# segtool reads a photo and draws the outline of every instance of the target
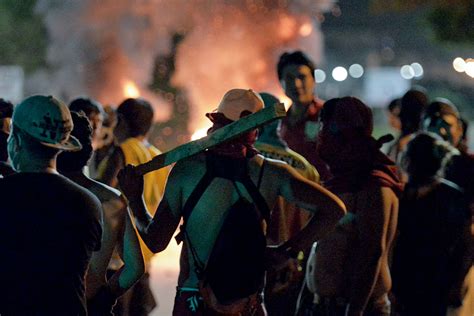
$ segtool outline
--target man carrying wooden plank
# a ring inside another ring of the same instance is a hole
[[[173,315],[266,315],[260,295],[263,285],[262,273],[268,265],[284,264],[289,257],[330,232],[345,212],[345,206],[337,197],[317,184],[306,180],[285,163],[267,159],[259,155],[253,145],[256,139],[257,129],[252,129],[229,141],[212,144],[213,148],[179,161],[174,166],[169,176],[164,196],[153,218],[149,214],[143,201],[143,180],[139,169],[128,165],[119,175],[120,185],[136,218],[138,230],[148,247],[154,252],[160,252],[166,248],[182,217],[184,221],[179,238],[184,242],[181,258],[180,271]],[[315,214],[319,221],[314,221],[296,236],[278,247],[265,249],[265,220],[279,195]],[[261,110],[264,106],[261,97],[251,90],[233,89],[225,94],[216,111],[206,115],[214,124],[209,133],[219,133],[219,129],[231,126],[239,127],[237,123],[250,121],[251,117],[243,117]]]

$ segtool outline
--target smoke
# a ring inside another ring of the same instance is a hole
[[[40,87],[65,99],[87,94],[106,104],[118,104],[124,97],[124,86],[128,80],[137,85],[140,94],[155,104],[160,120],[166,119],[170,113],[170,105],[148,91],[156,56],[170,53],[171,36],[178,32],[186,35],[176,51],[176,70],[172,83],[186,90],[192,104],[190,130],[205,126],[204,114],[216,108],[221,97],[228,89],[239,87],[281,94],[277,80],[275,66],[279,55],[286,50],[303,49],[317,62],[321,59],[322,41],[317,16],[332,6],[332,0],[126,0],[94,0],[74,1],[38,0],[37,12],[44,16],[50,39],[47,58],[50,69],[37,73],[29,85],[31,90]]]

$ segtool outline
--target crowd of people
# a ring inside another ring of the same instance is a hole
[[[0,192],[1,196],[0,251],[3,255],[0,279],[7,289],[0,297],[0,315],[148,315],[157,304],[150,290],[148,272],[151,255],[165,250],[177,230],[176,241],[182,245],[173,315],[237,315],[360,316],[364,315],[437,316],[460,312],[468,290],[466,278],[473,262],[474,160],[467,147],[467,125],[454,104],[443,98],[430,100],[424,88],[413,88],[388,105],[389,122],[397,135],[373,138],[373,111],[359,99],[347,96],[323,101],[316,96],[315,65],[302,51],[283,53],[277,65],[277,75],[283,89],[292,102],[284,118],[253,129],[167,167],[141,175],[135,166],[148,162],[161,152],[146,140],[153,123],[154,110],[148,101],[140,98],[127,98],[114,110],[106,109],[97,101],[81,96],[67,105],[53,96],[31,95],[16,106],[0,98]],[[237,88],[228,91],[213,112],[205,114],[212,124],[208,134],[264,109],[278,105],[281,101],[269,93]]]

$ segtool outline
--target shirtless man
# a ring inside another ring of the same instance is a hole
[[[397,194],[401,194],[402,186],[396,174],[395,164],[379,151],[380,144],[371,135],[373,126],[371,109],[356,98],[347,97],[339,99],[333,99],[326,102],[321,116],[322,126],[320,133],[318,150],[321,156],[328,164],[334,177],[326,185],[343,200],[347,207],[349,213],[339,224],[334,233],[319,242],[316,247],[316,257],[310,258],[309,263],[316,273],[307,275],[307,283],[314,294],[309,315],[390,315],[390,304],[387,295],[391,287],[391,282],[388,261],[388,255],[396,231],[398,208]]]
[[[93,180],[86,176],[83,171],[92,155],[93,147],[93,129],[87,117],[71,111],[74,127],[72,135],[81,141],[82,147],[80,151],[69,153],[62,153],[58,158],[57,162],[59,171],[71,180],[92,192],[100,200],[103,210],[103,231],[102,246],[100,251],[93,253],[86,280],[86,296],[88,300],[88,309],[89,315],[108,315],[117,299],[134,284],[144,274],[144,264],[138,239],[129,215],[126,203],[118,190]],[[111,277],[106,278],[107,270],[116,246],[123,263]]]
[[[149,248],[155,252],[163,251],[167,246],[181,219],[183,207],[189,196],[206,171],[206,160],[204,153],[180,161],[174,166],[169,176],[164,196],[153,219],[149,214],[142,200],[143,180],[135,175],[133,168],[128,167],[119,174],[120,186],[128,199],[130,207],[136,217],[138,230]],[[279,195],[315,214],[319,221],[312,221],[311,227],[307,226],[302,232],[280,246],[274,253],[296,253],[332,230],[335,224],[345,213],[344,204],[334,195],[317,184],[305,179],[285,163],[267,159],[262,174],[260,192],[271,210]],[[209,186],[195,207],[187,223],[186,231],[199,257],[205,262],[209,256],[222,223],[224,213],[240,197],[231,181],[216,177]],[[234,89],[227,92],[218,107],[217,112],[208,114],[214,124],[210,131],[237,120],[243,115],[256,112],[263,108],[263,103],[259,95],[250,90]],[[198,307],[196,314],[187,308],[186,294],[192,293],[199,302],[198,279],[187,241],[185,239],[181,258],[178,291],[175,301],[174,315],[204,315],[203,306]],[[238,139],[222,145],[212,151],[211,155],[238,159],[247,158],[250,178],[256,184],[265,158],[257,154],[253,146],[257,131],[252,131]],[[243,189],[238,191],[247,192]]]

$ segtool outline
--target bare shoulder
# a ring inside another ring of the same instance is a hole
[[[120,200],[121,198],[121,192],[118,190],[114,188],[102,183],[95,180],[90,179],[90,186],[88,189],[97,196],[102,203],[113,200]]]
[[[357,193],[357,201],[353,202],[359,205],[364,205],[367,207],[358,207],[358,213],[372,213],[373,215],[372,209],[381,209],[389,211],[398,206],[398,197],[391,188],[374,184],[368,186],[361,192]]]

